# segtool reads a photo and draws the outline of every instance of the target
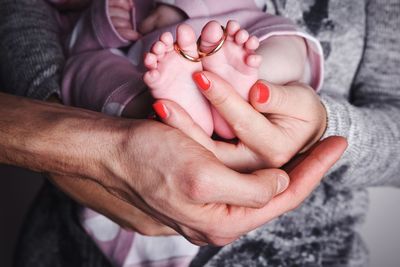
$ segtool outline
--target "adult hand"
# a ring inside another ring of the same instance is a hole
[[[138,232],[143,235],[152,236],[160,236],[177,235],[176,231],[171,228],[160,223],[131,204],[118,198],[111,194],[102,186],[94,181],[95,180],[53,174],[49,174],[48,179],[55,185],[70,196],[73,199],[86,207],[88,207],[108,217],[122,227],[128,229]]]
[[[291,179],[289,187],[282,193],[277,196],[273,197],[279,189],[270,191],[276,184],[272,187],[267,181],[274,182],[270,175],[276,171],[272,169],[256,171],[247,176],[238,174],[226,169],[209,153],[205,153],[202,147],[188,141],[189,146],[200,152],[198,156],[192,157],[193,153],[184,152],[180,157],[175,151],[186,151],[175,141],[172,150],[164,151],[160,150],[160,143],[156,144],[158,153],[173,160],[160,167],[165,174],[166,170],[167,177],[162,179],[158,190],[150,192],[152,187],[148,186],[149,192],[142,190],[142,197],[150,200],[141,204],[145,211],[176,230],[193,242],[200,245],[207,243],[215,245],[224,245],[233,241],[242,235],[295,208],[302,203],[318,184],[325,173],[341,156],[348,144],[343,137],[331,137],[318,143],[288,166],[287,170]],[[174,179],[176,175],[169,174],[169,168],[186,170],[184,175],[180,174],[178,179]],[[265,192],[270,192],[263,195],[258,204],[249,200],[256,200],[261,192],[254,187],[258,185]],[[154,154],[154,162],[163,162],[158,159],[159,155]],[[173,111],[165,114],[166,121]],[[146,169],[152,166],[142,163]],[[164,138],[168,139],[168,132]],[[181,141],[187,139],[180,137]]]
[[[228,243],[265,222],[263,215],[253,208],[263,207],[274,196],[286,188],[288,181],[287,173],[279,169],[262,170],[249,174],[240,174],[228,168],[216,159],[213,154],[178,130],[158,122],[147,120],[137,121],[110,117],[102,114],[85,110],[20,98],[0,93],[0,163],[10,164],[52,174],[55,182],[77,200],[108,215],[125,226],[140,231],[135,222],[134,213],[125,202],[140,209],[153,218],[181,233],[194,243],[222,245]],[[110,203],[103,203],[104,195],[109,196]],[[323,168],[332,163],[324,160]]]
[[[249,93],[249,103],[244,100],[233,88],[230,84],[215,74],[208,72],[201,72],[194,75],[195,79],[202,81],[198,85],[204,95],[229,124],[240,141],[234,144],[225,142],[213,141],[198,127],[193,122],[181,108],[174,103],[163,101],[171,113],[170,117],[164,120],[164,122],[184,132],[210,150],[222,161],[230,167],[239,170],[252,170],[264,167],[281,167],[300,151],[305,151],[321,138],[326,127],[326,112],[314,90],[304,84],[294,84],[283,86],[273,85],[263,81],[257,82],[251,89]]]
[[[288,182],[287,174],[279,169],[260,170],[250,174],[240,174],[226,167],[209,151],[179,131],[175,129],[155,121],[135,121],[121,140],[113,145],[114,149],[106,154],[102,162],[105,167],[94,177],[103,177],[100,181],[101,185],[110,193],[123,200],[136,206],[159,221],[171,227],[192,242],[199,245],[210,243],[216,245],[225,245],[265,222],[255,208],[263,207],[272,197],[286,189]],[[253,216],[247,215],[254,212]]]

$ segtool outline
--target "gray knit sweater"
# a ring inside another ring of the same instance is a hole
[[[204,248],[194,260],[192,265],[221,266],[367,266],[367,251],[357,231],[365,216],[368,206],[367,188],[371,186],[400,186],[400,180],[400,76],[400,1],[394,0],[266,0],[266,5],[269,12],[289,17],[305,30],[316,36],[322,43],[325,55],[325,84],[320,95],[328,113],[328,128],[325,136],[340,135],[348,138],[349,147],[343,158],[338,162],[311,196],[295,211],[288,213],[243,237],[237,241],[220,249]],[[41,0],[22,1],[0,0],[0,79],[3,89],[13,93],[39,98],[43,98],[59,90],[59,75],[64,62],[55,25]],[[28,258],[33,258],[41,242],[37,242],[36,250],[23,254]],[[94,266],[86,261],[79,266]],[[24,266],[37,261],[27,260]],[[61,262],[57,266],[70,266]],[[37,235],[44,229],[37,229]]]

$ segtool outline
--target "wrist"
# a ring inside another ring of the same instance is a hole
[[[35,171],[82,177],[96,177],[91,175],[99,169],[101,154],[107,153],[108,140],[117,136],[109,133],[117,131],[111,129],[112,125],[117,125],[121,124],[120,120],[111,118],[99,113],[38,101],[31,100],[4,94],[0,94],[0,148],[3,153],[0,154],[0,162],[30,169]]]
[[[314,133],[311,137],[309,142],[307,144],[300,152],[300,153],[304,153],[305,152],[315,144],[322,139],[324,135],[327,130],[328,120],[327,112],[322,102],[319,102],[320,107],[321,106],[320,110],[321,111],[316,113],[319,114],[318,118],[315,120],[316,122]]]
[[[56,159],[56,164],[50,172],[66,175],[81,177],[89,177],[95,179],[101,179],[109,168],[107,162],[111,159],[117,145],[122,142],[123,138],[128,127],[128,121],[118,118],[110,117],[103,114],[85,110],[77,109],[70,109],[68,113],[58,117],[52,124],[49,134],[52,138],[51,143],[47,140],[39,139],[35,139],[36,144],[44,144],[48,147],[43,149],[43,145],[34,145],[39,148],[37,152],[39,156],[47,161]]]

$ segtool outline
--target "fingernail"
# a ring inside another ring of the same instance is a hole
[[[159,102],[157,102],[153,104],[153,108],[157,115],[162,119],[166,119],[168,116],[168,112],[164,104],[158,101]]]
[[[211,84],[210,82],[205,75],[201,72],[198,72],[193,74],[193,78],[199,88],[204,91],[208,90],[210,88]]]
[[[258,96],[257,101],[260,103],[266,103],[268,100],[270,96],[270,90],[268,86],[261,82],[257,82],[256,85],[256,87],[258,91]]]
[[[289,184],[289,180],[287,176],[279,175],[278,177],[278,181],[277,181],[278,183],[277,194],[279,194],[286,190]]]

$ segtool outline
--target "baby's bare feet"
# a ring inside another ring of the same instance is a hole
[[[254,36],[249,36],[248,32],[240,28],[240,25],[234,21],[229,21],[226,27],[227,34],[227,38],[221,49],[215,54],[202,59],[203,69],[212,72],[229,81],[236,90],[244,99],[248,100],[248,93],[251,87],[258,79],[258,67],[260,66],[262,58],[254,52],[258,47],[259,43],[258,39]],[[219,23],[215,21],[211,21],[203,28],[201,36],[200,51],[207,53],[216,47],[222,38],[224,33]],[[212,112],[215,130],[218,135],[224,138],[229,139],[236,137],[230,127],[213,107]]]
[[[150,53],[145,56],[144,63],[149,70],[144,74],[144,82],[148,85],[153,96],[157,99],[167,99],[175,102],[185,109],[192,118],[207,134],[211,135],[213,131],[213,123],[209,104],[199,91],[193,81],[192,78],[193,73],[203,70],[200,62],[192,62],[184,58],[174,50],[173,36],[168,31],[160,36],[160,39],[153,46]],[[198,57],[195,33],[191,27],[185,24],[182,24],[177,27],[177,43],[182,50],[187,54],[193,57]]]
[[[133,0],[108,0],[108,10],[111,21],[114,27],[120,36],[129,41],[133,41],[137,40],[140,36],[138,32],[134,30],[132,19],[132,11],[134,7]]]

